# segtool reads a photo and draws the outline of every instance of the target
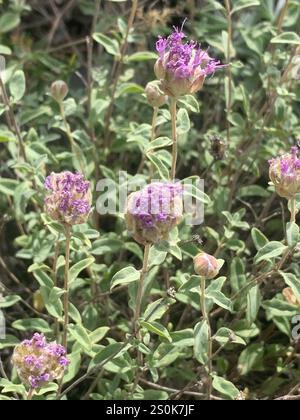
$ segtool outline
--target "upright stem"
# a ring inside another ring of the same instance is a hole
[[[225,0],[226,13],[227,17],[227,38],[226,57],[226,61],[228,65],[227,69],[228,85],[228,101],[226,109],[227,115],[227,123],[226,121],[227,129],[227,142],[230,143],[230,125],[229,118],[231,110],[232,94],[232,76],[230,64],[231,49],[232,35],[232,28],[231,7],[230,0]]]
[[[33,395],[34,391],[34,389],[32,388],[30,388],[27,394],[27,400],[32,400]]]
[[[177,102],[175,98],[171,98],[170,109],[171,118],[172,132],[172,138],[173,142],[172,147],[172,163],[170,177],[171,180],[174,180],[176,176],[176,172],[177,154],[177,140],[176,119],[176,106]]]
[[[69,320],[69,277],[70,255],[70,250],[71,230],[71,226],[66,224],[65,229],[66,242],[65,247],[65,262],[64,285],[64,297],[63,301],[64,315],[64,322],[63,335],[62,344],[67,350],[67,331]]]
[[[15,116],[6,91],[5,85],[1,77],[0,78],[0,83],[1,91],[3,102],[5,106],[7,109],[7,119],[10,126],[14,131],[18,140],[20,153],[25,162],[27,162],[28,161],[24,144],[20,129],[15,117]]]
[[[206,282],[204,277],[201,277],[201,286],[200,303],[204,321],[207,323],[208,329],[208,359],[207,363],[208,371],[208,376],[207,395],[207,399],[210,400],[211,399],[212,389],[212,336],[209,315],[207,311],[205,297]]]
[[[136,299],[135,313],[134,316],[134,331],[136,335],[138,331],[138,320],[140,316],[141,310],[141,306],[143,294],[144,282],[148,269],[149,256],[150,248],[151,248],[150,244],[146,244],[144,250],[144,254],[142,270],[141,270]]]
[[[290,221],[295,223],[296,219],[296,202],[295,197],[294,197],[290,199],[290,210],[291,216]]]
[[[53,279],[54,287],[57,287],[57,262],[59,254],[60,246],[59,240],[60,238],[58,235],[55,246],[55,251],[52,269],[53,275]],[[59,323],[57,317],[55,320],[55,333],[58,340],[59,332]]]

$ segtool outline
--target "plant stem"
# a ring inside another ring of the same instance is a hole
[[[290,221],[295,223],[296,221],[296,202],[295,197],[294,197],[290,199],[290,210],[291,216]]]
[[[64,297],[63,301],[64,315],[64,320],[63,335],[62,344],[66,349],[67,351],[67,331],[69,320],[69,277],[70,255],[70,250],[71,230],[71,226],[66,224],[65,229],[66,242],[65,247],[65,263],[64,286]]]
[[[229,145],[230,141],[230,126],[229,117],[231,112],[232,92],[232,76],[230,64],[231,49],[232,35],[232,26],[231,9],[230,0],[225,0],[226,13],[227,17],[227,37],[226,58],[226,62],[228,65],[227,69],[228,85],[228,101],[226,109],[227,116],[227,120],[226,124],[227,128],[227,142]]]
[[[55,247],[55,251],[53,263],[52,267],[53,279],[54,287],[57,287],[58,283],[57,280],[57,262],[59,254],[60,247],[59,238],[60,240],[60,235],[59,235],[56,241]],[[55,327],[55,334],[58,341],[59,333],[59,322],[57,318],[55,318],[55,324],[54,329]]]
[[[212,399],[211,398],[212,390],[212,336],[209,315],[207,311],[205,298],[205,294],[206,282],[204,277],[201,277],[201,287],[200,302],[203,318],[206,323],[207,323],[208,329],[208,355],[207,353],[208,359],[207,363],[208,373],[207,395],[208,400]]]
[[[31,387],[28,392],[26,400],[27,399],[28,400],[32,400],[33,395],[34,391],[33,387],[32,389]]]
[[[144,250],[144,254],[142,270],[141,270],[136,299],[136,304],[134,318],[134,331],[136,336],[138,329],[138,320],[140,316],[141,310],[141,306],[143,294],[144,281],[148,270],[149,254],[151,246],[150,244],[146,244]]]
[[[176,172],[177,154],[177,140],[176,119],[176,106],[177,102],[175,98],[171,98],[170,109],[171,118],[172,132],[172,138],[173,142],[172,147],[172,163],[170,177],[171,180],[174,180],[176,176]]]
[[[18,141],[20,153],[25,162],[29,162],[28,161],[24,144],[19,126],[17,122],[11,105],[6,91],[5,85],[1,77],[0,78],[0,84],[3,102],[5,106],[7,109],[7,119],[11,129],[13,129],[16,135]]]

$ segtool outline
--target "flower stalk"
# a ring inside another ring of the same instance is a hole
[[[71,230],[71,226],[67,224],[65,226],[66,245],[65,243],[65,261],[64,284],[64,297],[63,302],[64,314],[63,337],[62,341],[62,345],[66,348],[67,348],[67,333],[69,321],[69,276],[70,256],[70,252]]]
[[[205,277],[201,276],[200,297],[200,304],[204,322],[206,322],[208,330],[208,345],[207,354],[208,358],[207,363],[207,399],[209,400],[211,399],[212,389],[212,355],[213,357],[212,350],[212,335],[209,315],[208,310],[207,312],[205,293],[206,287],[206,281]]]
[[[143,295],[144,283],[145,278],[148,271],[149,259],[149,255],[151,247],[151,245],[150,244],[146,244],[144,248],[144,250],[143,265],[141,270],[136,299],[136,304],[134,318],[134,329],[135,335],[137,334],[138,330],[138,320],[140,316],[141,312],[141,307]]]
[[[176,109],[177,103],[176,99],[172,97],[170,103],[171,124],[172,128],[172,142],[173,140],[172,147],[172,161],[170,177],[171,180],[174,180],[176,176],[176,172],[177,156],[178,152],[177,151],[177,137],[176,116]]]

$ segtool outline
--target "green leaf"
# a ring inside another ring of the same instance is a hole
[[[177,126],[177,131],[178,135],[182,135],[190,131],[190,121],[188,113],[186,109],[182,108],[178,110],[177,117],[177,122],[176,120]]]
[[[254,370],[260,370],[262,367],[262,363],[264,351],[263,345],[260,343],[256,343],[258,344],[252,344],[248,346],[245,350],[243,350],[239,358],[238,365],[238,369],[241,375],[245,375],[251,371]]]
[[[144,93],[144,88],[136,83],[122,83],[118,88],[116,93],[116,97],[118,97],[124,94],[134,94],[138,93],[139,94]]]
[[[101,365],[105,364],[108,359],[113,358],[118,356],[120,352],[124,347],[124,345],[125,344],[117,342],[119,343],[114,343],[110,344],[103,349],[98,353],[96,355],[94,358],[93,363],[96,365],[101,364]]]
[[[47,298],[46,299],[43,293],[43,297],[44,299],[46,310],[47,308],[48,313],[54,317],[59,318],[62,316],[62,312],[63,308],[62,303],[60,299],[64,292],[65,291],[57,287],[53,287],[50,292]]]
[[[161,298],[149,304],[145,311],[143,318],[149,322],[151,322],[162,318],[163,315],[167,312],[169,308],[175,301],[174,299],[167,299]]]
[[[214,376],[212,385],[214,389],[224,396],[227,397],[232,400],[236,399],[239,394],[239,390],[231,382],[227,380],[222,377],[216,376]]]
[[[202,364],[206,364],[208,360],[208,325],[206,321],[204,319],[204,321],[197,323],[194,329],[194,355],[198,362]]]
[[[140,323],[142,327],[146,328],[149,332],[152,332],[158,335],[159,336],[164,338],[170,342],[172,342],[172,339],[167,329],[162,325],[157,322],[153,321],[151,322],[141,321]]]
[[[122,284],[122,285],[131,283],[136,281],[139,280],[140,276],[140,272],[133,267],[125,267],[119,271],[113,276],[111,284],[111,289],[116,286]]]
[[[69,271],[69,280],[70,284],[77,278],[80,272],[94,263],[95,259],[94,257],[89,257],[87,258],[82,260],[72,266]]]
[[[242,338],[238,336],[230,329],[223,327],[221,327],[213,337],[213,339],[219,343],[219,344],[224,345],[231,343],[237,344],[246,345],[246,343]]]
[[[0,181],[0,192],[8,195],[13,196],[16,189],[19,184],[19,182],[13,179],[7,178],[2,178],[1,176]]]
[[[51,329],[46,321],[42,319],[38,318],[27,318],[29,319],[24,319],[15,321],[12,323],[12,327],[17,330],[24,331],[37,331],[43,333],[52,333],[52,329]]]
[[[19,25],[20,21],[20,16],[18,13],[12,12],[5,12],[0,18],[0,33],[5,33],[10,31]]]
[[[276,257],[282,255],[284,252],[288,247],[282,244],[281,242],[277,241],[271,241],[261,248],[257,253],[254,259],[257,264],[261,261]]]
[[[12,141],[16,141],[16,139],[13,133],[8,130],[0,130],[0,143],[4,143]]]
[[[300,302],[300,281],[295,275],[291,273],[287,273],[280,271],[279,273],[283,278],[285,282],[292,290],[298,301]]]
[[[134,53],[127,57],[127,62],[137,62],[149,60],[156,60],[158,56],[157,55],[156,53],[149,51],[140,51],[135,53]]]
[[[211,300],[217,305],[231,312],[232,312],[232,303],[230,299],[225,296],[222,292],[215,290],[213,292],[213,290],[206,293],[206,297],[209,299],[213,299]]]
[[[186,95],[178,100],[178,102],[179,106],[183,106],[184,107],[188,110],[196,113],[200,112],[199,102],[197,100],[193,95]]]
[[[73,338],[82,346],[88,351],[90,351],[92,346],[92,344],[89,336],[85,328],[81,325],[76,324],[78,325],[71,325],[67,328]]]
[[[119,47],[117,40],[111,38],[99,32],[100,33],[94,33],[93,35],[93,39],[98,43],[102,45],[109,54],[114,55],[114,56],[119,55],[120,52]]]
[[[3,378],[1,378],[0,381],[0,387],[2,387],[2,393],[6,393],[13,392],[20,394],[25,395],[26,391],[26,389],[24,385],[20,384],[15,384],[7,379]]]
[[[9,82],[9,87],[11,95],[12,95],[15,102],[19,101],[23,96],[25,92],[26,87],[25,76],[23,71],[21,70],[17,70],[13,75]]]
[[[98,328],[89,334],[90,341],[94,344],[97,343],[103,339],[109,330],[111,328],[104,326]]]
[[[93,243],[91,253],[94,255],[104,255],[114,253],[118,253],[122,247],[124,242],[119,239],[115,238],[103,238],[98,240],[97,240]]]
[[[246,283],[245,266],[244,262],[243,261],[240,257],[234,257],[232,260],[230,267],[230,283],[232,288],[234,292],[237,292],[244,287]]]
[[[258,185],[248,185],[250,186],[241,187],[238,191],[238,196],[241,197],[250,197],[254,196],[261,197],[269,197],[270,193],[264,188]]]
[[[41,269],[36,269],[38,270],[32,270],[28,272],[34,271],[33,272],[33,274],[35,278],[38,282],[40,286],[43,286],[48,288],[52,288],[54,285],[53,281],[50,276]]]
[[[82,322],[81,316],[79,311],[70,301],[69,304],[69,315],[72,320],[77,324],[81,324]]]
[[[152,150],[169,146],[173,143],[171,139],[167,137],[159,137],[149,143],[148,147],[147,147],[145,152],[147,153],[151,150]]]
[[[261,249],[263,247],[268,243],[268,238],[258,229],[254,227],[251,231],[251,236],[254,244],[257,251]]]
[[[300,36],[295,32],[285,32],[278,35],[271,39],[270,43],[274,43],[293,44],[300,45]]]
[[[231,14],[233,14],[238,11],[242,10],[242,9],[255,6],[259,6],[260,5],[260,1],[258,0],[235,0],[234,2],[234,6],[231,11]]]
[[[164,262],[167,256],[167,252],[160,244],[156,244],[152,246],[151,245],[149,256],[149,267],[160,265]]]
[[[17,295],[8,295],[10,296],[6,296],[3,298],[0,297],[0,308],[6,308],[12,306],[16,303],[21,300],[21,297]]]
[[[249,325],[253,325],[251,324],[256,320],[257,316],[261,303],[261,296],[259,286],[260,285],[256,285],[250,289],[247,295],[247,306],[246,317]]]
[[[292,247],[292,248],[296,246],[299,240],[299,226],[294,222],[288,222],[286,228],[286,235],[288,246]]]
[[[147,156],[148,158],[153,164],[158,171],[162,179],[168,179],[169,177],[169,171],[167,167],[163,161],[157,155],[157,154],[152,153],[148,153]]]

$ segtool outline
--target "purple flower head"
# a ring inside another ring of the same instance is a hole
[[[140,243],[154,243],[167,238],[170,231],[178,224],[181,219],[182,213],[182,188],[181,184],[157,182],[146,186],[141,191],[131,194],[128,199],[126,214],[126,219],[128,230],[131,231],[135,239]]]
[[[86,221],[91,209],[91,198],[90,183],[79,173],[74,173],[67,171],[59,173],[51,173],[45,180],[45,188],[50,192],[45,199],[45,211],[54,219],[67,224],[76,224],[83,223]]]
[[[166,38],[159,37],[156,43],[156,47],[159,57],[155,65],[155,71],[157,78],[162,80],[162,87],[166,94],[177,97],[198,91],[202,86],[206,76],[214,73],[218,69],[226,66],[219,64],[221,62],[210,57],[206,50],[202,50],[199,44],[193,40],[185,42],[186,37],[183,31],[183,24],[181,29],[174,27],[174,31]]]
[[[300,160],[298,157],[298,148],[294,146],[289,154],[285,154],[273,159],[269,160],[269,176],[275,187],[276,192],[281,196],[289,199],[293,197],[295,194],[300,192]]]
[[[66,349],[62,346],[54,342],[48,344],[43,334],[36,333],[30,340],[25,340],[15,347],[12,358],[12,362],[16,369],[21,380],[27,385],[35,389],[39,388],[48,382],[61,378],[65,369],[69,365],[69,360],[65,357]]]

